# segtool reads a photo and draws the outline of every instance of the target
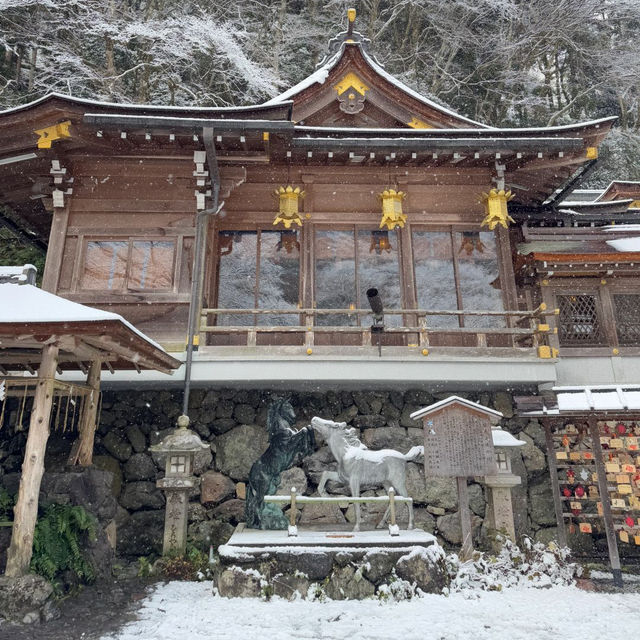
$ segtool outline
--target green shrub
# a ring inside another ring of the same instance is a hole
[[[82,546],[88,540],[96,540],[96,520],[80,506],[73,506],[54,504],[45,509],[44,514],[38,520],[35,529],[31,570],[52,581],[62,573],[69,571],[78,582],[89,583],[95,579],[95,569],[82,552]]]
[[[13,515],[14,499],[7,491],[4,487],[0,487],[0,522],[8,522],[13,519]]]
[[[161,558],[158,563],[158,569],[162,576],[171,580],[201,581],[207,578],[211,577],[208,555],[192,545],[188,545],[186,551],[185,556],[177,555],[168,555]]]

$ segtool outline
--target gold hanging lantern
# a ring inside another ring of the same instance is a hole
[[[388,230],[392,230],[398,227],[403,228],[408,217],[402,211],[402,200],[406,197],[406,193],[401,191],[397,191],[393,189],[387,189],[380,194],[382,201],[382,218],[379,227],[381,229],[386,226]]]
[[[510,223],[515,222],[508,212],[507,203],[515,197],[510,191],[500,190],[494,188],[487,193],[482,194],[480,201],[485,207],[486,215],[480,226],[488,226],[489,230],[494,230],[498,224],[507,229]]]
[[[302,226],[302,221],[299,212],[299,199],[304,197],[305,193],[298,187],[293,187],[289,185],[285,187],[281,186],[275,190],[275,194],[279,199],[279,214],[274,218],[273,226],[283,222],[286,229],[290,229],[291,225],[295,223],[299,226]]]

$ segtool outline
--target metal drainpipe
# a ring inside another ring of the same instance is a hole
[[[198,329],[204,279],[204,271],[206,251],[207,231],[207,226],[208,217],[218,212],[220,187],[220,177],[215,146],[213,140],[213,128],[206,126],[203,130],[203,138],[211,181],[212,191],[212,207],[196,213],[195,248],[194,265],[188,323],[188,337],[185,370],[183,405],[183,414],[188,416],[188,408],[190,392],[193,355],[193,341]]]

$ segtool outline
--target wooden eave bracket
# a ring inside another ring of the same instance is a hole
[[[34,131],[34,133],[38,135],[37,146],[38,149],[50,149],[52,146],[52,142],[62,139],[70,138],[71,136],[69,129],[71,125],[71,121],[67,121],[69,120]]]

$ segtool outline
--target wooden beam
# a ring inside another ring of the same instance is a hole
[[[48,245],[48,249],[43,276],[42,285],[42,289],[53,293],[57,292],[63,258],[64,250],[69,217],[69,206],[68,199],[65,208],[54,210],[51,228]]]
[[[49,433],[55,373],[57,367],[58,345],[53,344],[43,347],[42,363],[40,367],[22,468],[17,501],[14,511],[14,521],[10,546],[8,550],[5,576],[18,577],[28,573],[33,549],[33,539],[37,516],[39,491],[44,470],[44,457]]]
[[[91,387],[91,391],[84,404],[83,410],[78,427],[79,432],[79,436],[73,446],[67,463],[72,466],[77,465],[86,467],[92,465],[92,457],[94,445],[94,437],[97,426],[96,422],[98,405],[100,390],[101,360],[92,360],[87,377],[87,384]]]

